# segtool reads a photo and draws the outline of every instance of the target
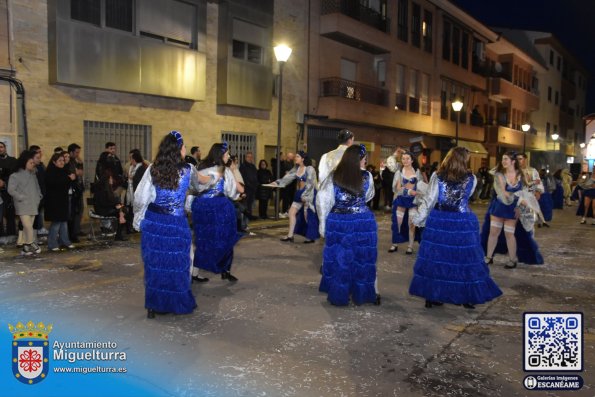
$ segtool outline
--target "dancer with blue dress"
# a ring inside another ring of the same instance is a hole
[[[420,227],[425,226],[409,290],[410,294],[426,298],[425,306],[429,308],[447,303],[461,305],[472,310],[475,304],[481,304],[500,296],[502,292],[489,275],[489,270],[483,259],[484,255],[479,238],[479,223],[476,216],[469,208],[469,200],[476,186],[477,179],[467,168],[469,153],[465,148],[455,147],[450,150],[437,171],[432,175],[427,192],[418,199],[420,203],[417,211],[413,211],[412,223]]]
[[[198,166],[198,175],[204,177],[211,177],[206,184],[201,179],[191,185],[198,194],[192,201],[191,207],[195,241],[195,250],[193,264],[195,268],[209,271],[221,275],[222,279],[232,282],[239,280],[230,273],[233,257],[233,248],[241,236],[237,231],[236,210],[231,200],[235,200],[243,190],[241,184],[237,183],[231,170],[226,166],[230,157],[228,146],[226,142],[213,144],[206,159]],[[192,276],[195,281],[207,281],[197,276]]]
[[[410,210],[416,207],[414,200],[417,193],[417,184],[424,181],[421,173],[418,168],[414,166],[414,162],[413,155],[409,152],[404,152],[401,156],[401,161],[402,167],[396,170],[393,180],[393,191],[395,195],[392,208],[392,244],[388,251],[390,253],[398,251],[398,243],[408,242],[406,254],[410,256],[413,252],[413,244],[415,240],[419,241],[419,235],[416,236],[416,228],[410,220]]]
[[[322,235],[326,237],[323,252],[322,277],[319,290],[328,293],[328,301],[334,305],[348,305],[351,298],[356,305],[367,303],[380,304],[380,296],[377,292],[376,271],[377,249],[377,224],[373,213],[366,204],[374,195],[374,187],[372,175],[365,170],[366,150],[363,145],[353,145],[346,149],[338,165],[321,186],[325,193],[321,196],[331,199],[318,201]]]
[[[154,318],[156,314],[172,313],[179,314],[190,314],[197,306],[191,291],[190,263],[191,234],[184,208],[186,192],[194,173],[192,168],[183,161],[186,151],[181,134],[176,131],[172,131],[161,140],[157,155],[153,164],[149,166],[135,192],[134,205],[134,227],[141,232],[141,252],[144,265],[145,293],[145,307],[148,312],[148,318]]]
[[[494,173],[494,188],[496,195],[492,200],[487,212],[481,235],[482,243],[486,254],[485,263],[493,264],[493,256],[495,252],[503,254],[508,253],[509,261],[504,267],[508,269],[515,269],[519,261],[526,264],[543,264],[543,260],[533,236],[535,213],[540,213],[539,205],[533,194],[529,191],[525,181],[525,177],[516,159],[516,152],[510,151],[504,154]],[[504,228],[504,238],[500,235]]]
[[[540,178],[543,184],[544,191],[541,195],[538,200],[540,207],[541,211],[546,222],[550,222],[553,218],[553,203],[552,194],[555,189],[555,181],[552,175],[548,174],[548,173],[545,169],[541,169],[539,173]]]
[[[311,165],[306,166],[307,154],[303,151],[299,151],[295,157],[295,167],[288,172],[284,177],[272,183],[275,186],[285,187],[295,180],[297,180],[297,187],[292,204],[289,211],[289,227],[287,235],[280,241],[289,242],[294,242],[294,233],[304,236],[306,239],[303,243],[313,243],[320,237],[318,217],[316,213],[315,201],[317,181],[315,169]]]

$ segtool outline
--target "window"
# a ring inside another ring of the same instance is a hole
[[[395,108],[398,110],[407,110],[407,98],[405,90],[405,68],[403,65],[397,64],[396,73],[397,73],[396,78],[396,99]]]
[[[412,44],[416,47],[421,48],[421,9],[420,4],[412,3],[412,25],[411,29],[412,35]]]
[[[557,90],[555,93],[555,105],[558,105],[559,103],[559,93]]]
[[[398,26],[397,35],[399,39],[403,41],[408,42],[408,0],[400,0],[398,4]]]
[[[548,122],[546,122],[546,134],[550,135],[548,134],[550,134],[551,124]]]
[[[227,142],[229,146],[229,152],[238,155],[238,159],[243,162],[247,152],[252,152],[256,160],[257,156],[256,147],[257,149],[256,141],[257,135],[254,133],[246,133],[227,131],[222,131],[221,140]]]
[[[448,82],[442,79],[441,84],[441,92],[440,96],[441,106],[441,118],[443,119],[447,119],[449,114],[448,107],[448,100],[447,102],[448,94]]]
[[[101,2],[100,0],[71,0],[71,18],[78,21],[87,22],[95,25],[100,26],[101,20],[101,10],[100,6]]]
[[[549,87],[548,85],[548,101],[551,102],[552,100],[552,87]]]
[[[432,23],[433,25],[432,18],[433,18],[432,13],[427,10],[424,10],[424,21],[422,25],[422,32],[424,44],[424,50],[429,53],[432,53],[432,40],[433,30]]]
[[[549,57],[549,61],[550,65],[554,66],[554,54],[553,50],[550,50]]]
[[[464,32],[462,35],[462,54],[461,65],[464,69],[468,69],[469,47],[469,34]]]
[[[176,0],[163,0],[159,1],[143,0],[136,0],[139,4],[138,29],[142,36],[162,40],[166,42],[191,48],[196,48],[197,9],[195,5]]]
[[[420,100],[419,102],[418,81],[418,74],[417,70],[411,69],[410,68],[409,85],[409,111],[415,113],[419,113],[419,108]]]
[[[232,57],[234,58],[256,64],[262,64],[264,56],[264,44],[266,40],[265,30],[261,27],[257,25],[240,20],[234,18],[233,23]]]
[[[129,152],[133,149],[139,149],[145,159],[152,159],[151,147],[152,126],[148,125],[130,124],[86,120],[83,122],[84,132],[84,169],[86,181],[93,182],[95,178],[96,163],[99,156],[104,150],[106,142],[110,141],[116,143],[118,157],[122,159],[127,159]]]
[[[443,46],[442,50],[443,50],[442,58],[445,60],[450,61],[451,43],[451,25],[450,23],[445,21],[444,23],[443,34]]]
[[[557,70],[560,71],[561,69],[561,58],[559,55],[557,58]]]
[[[133,0],[105,0],[106,14],[105,13],[106,23],[106,27],[113,28],[129,32],[132,32],[133,8]]]
[[[430,77],[428,74],[422,73],[421,78],[421,114],[426,115],[430,115],[431,113],[430,91]]]
[[[452,36],[452,62],[457,65],[460,65],[460,33],[461,33],[460,29],[456,26],[453,27]]]

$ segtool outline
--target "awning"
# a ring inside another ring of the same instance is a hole
[[[487,155],[488,153],[486,149],[483,145],[482,143],[469,141],[459,140],[459,146],[466,148],[472,154]]]

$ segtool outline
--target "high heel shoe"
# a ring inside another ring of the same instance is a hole
[[[463,304],[463,307],[469,309],[475,309],[475,306],[471,304]]]
[[[306,240],[302,243],[307,244],[313,243],[316,241],[312,240],[308,240],[310,239]]]
[[[222,274],[221,272],[221,277],[223,280],[227,280],[230,282],[236,282],[239,280],[229,272],[223,272]]]
[[[381,305],[381,298],[380,294],[376,294],[376,300],[374,301],[374,305],[378,306]]]
[[[407,255],[412,255],[413,253],[413,251],[412,247],[408,247],[405,253]]]
[[[426,300],[425,302],[425,306],[426,308],[430,308],[434,306],[442,306],[443,304],[442,302]]]
[[[391,246],[388,250],[389,253],[393,253],[397,251],[398,250],[398,246],[392,245],[394,246]]]
[[[484,259],[484,261],[486,265],[490,265],[493,264],[493,257],[487,257],[487,255]]]
[[[287,236],[285,237],[280,239],[280,241],[287,242],[291,242],[293,243],[294,242],[294,238],[293,236],[289,237],[291,236]]]
[[[517,261],[509,260],[509,261],[504,267],[504,268],[509,269],[513,269],[517,267]]]
[[[201,283],[208,282],[209,280],[209,278],[202,278],[198,276],[192,276],[192,282],[196,281],[197,282]]]

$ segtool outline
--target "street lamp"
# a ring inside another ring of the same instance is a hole
[[[555,133],[554,132],[551,136],[551,137],[554,142],[554,150],[556,150],[556,143],[559,138],[559,134]]]
[[[451,104],[451,105],[453,109],[456,113],[456,146],[458,146],[459,128],[460,116],[459,112],[460,112],[463,106],[463,102],[460,99],[456,98]]]
[[[585,144],[584,142],[581,142],[579,145],[581,149],[584,149],[586,145]]]
[[[530,130],[530,126],[531,127],[529,123],[525,123],[521,126],[523,133],[523,154],[525,154],[526,146],[526,133]]]
[[[292,49],[285,45],[279,45],[274,48],[275,57],[279,64],[279,83],[278,106],[278,127],[277,136],[276,159],[276,178],[280,179],[280,154],[282,119],[282,94],[283,72],[283,68],[289,57],[291,55]],[[277,189],[275,201],[275,220],[279,220],[279,208],[280,190]]]

